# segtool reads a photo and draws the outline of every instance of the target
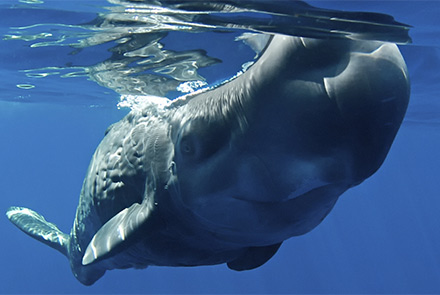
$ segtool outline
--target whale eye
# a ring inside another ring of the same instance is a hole
[[[196,122],[192,122],[192,123],[184,127],[181,132],[180,137],[177,144],[177,148],[181,158],[186,161],[193,161],[197,162],[206,160],[217,153],[229,140],[229,129],[214,123]]]
[[[187,154],[191,154],[194,150],[194,149],[188,142],[184,142],[183,144],[182,142],[181,149],[182,153]]]
[[[194,138],[190,138],[193,136],[186,136],[181,139],[179,146],[181,154],[188,156],[194,156],[196,152],[196,143],[194,142]]]

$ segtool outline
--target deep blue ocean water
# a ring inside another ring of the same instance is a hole
[[[229,270],[225,265],[189,268],[150,267],[144,270],[111,270],[92,287],[84,287],[73,277],[67,259],[50,248],[29,238],[10,224],[6,217],[1,219],[0,293],[440,293],[440,18],[440,1],[313,1],[314,6],[339,9],[383,12],[394,16],[396,20],[413,26],[410,33],[414,43],[400,46],[410,71],[412,90],[407,116],[381,169],[367,181],[343,194],[333,210],[321,225],[308,234],[288,240],[268,263],[258,269],[240,273]],[[40,23],[83,23],[92,20],[100,8],[66,0],[41,3],[37,1],[0,1],[0,34],[2,38],[0,50],[0,136],[0,209],[5,212],[10,205],[26,206],[39,212],[66,232],[70,231],[83,179],[91,157],[108,126],[122,118],[129,110],[116,108],[120,95],[89,80],[83,74],[69,79],[56,74],[43,78],[28,77],[22,70],[54,66],[62,67],[69,62],[78,65],[89,65],[106,58],[105,44],[75,55],[69,46],[29,47],[36,41],[10,40],[7,36],[17,27]],[[225,60],[213,73],[205,72],[215,80],[236,73],[239,64],[226,61],[230,56],[228,44],[213,41],[203,45],[212,56]],[[35,14],[32,6],[45,7]],[[242,55],[247,58],[250,53],[243,48]],[[9,5],[22,5],[12,10]]]

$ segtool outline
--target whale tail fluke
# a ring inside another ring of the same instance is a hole
[[[60,231],[56,225],[47,221],[38,213],[27,208],[19,207],[10,207],[6,213],[7,216],[10,221],[21,230],[28,235],[41,242],[57,250],[66,256],[68,255],[68,248],[70,236]]]

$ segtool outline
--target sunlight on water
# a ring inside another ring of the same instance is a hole
[[[30,84],[18,84],[16,85],[18,88],[25,89],[30,89],[35,88],[35,86]]]
[[[19,2],[27,4],[42,4],[45,2],[41,0],[19,0]]]
[[[173,99],[205,87],[218,85],[247,70],[267,44],[268,32],[310,37],[365,39],[390,41],[405,44],[411,42],[408,33],[411,27],[394,20],[391,16],[378,13],[333,11],[313,7],[301,1],[255,1],[250,2],[230,1],[226,4],[222,1],[201,2],[197,1],[138,1],[120,0],[79,2],[72,11],[53,10],[55,2],[31,1],[21,1],[22,6],[11,6],[9,12],[14,12],[24,8],[42,22],[11,26],[3,35],[3,40],[21,52],[23,60],[36,61],[34,54],[48,58],[18,69],[23,78],[12,85],[24,90],[47,89],[46,98],[51,93],[56,94],[56,90],[50,90],[51,84],[43,81],[58,78],[85,78],[113,92],[120,98],[128,96],[159,96]],[[414,108],[409,109],[408,121],[418,121],[429,108],[421,95]],[[215,42],[223,48],[223,52],[206,51]],[[56,23],[46,16],[55,14],[64,21]],[[22,102],[23,97],[33,98],[29,94],[13,95]],[[413,89],[417,89],[418,81],[412,77]],[[58,94],[53,100],[62,103]],[[114,106],[114,98],[108,102]],[[27,88],[18,85],[33,85]],[[430,100],[427,104],[438,104]],[[403,50],[409,52],[404,45]],[[434,89],[433,96],[438,92]],[[199,45],[206,44],[206,48]]]
[[[300,2],[276,1],[259,1],[249,5],[244,5],[239,1],[232,1],[228,4],[212,1],[208,3],[187,1],[136,1],[113,0],[106,2],[93,2],[89,5],[100,6],[106,12],[95,14],[92,20],[82,22],[50,23],[45,22],[13,27],[2,37],[5,42],[24,42],[28,48],[47,51],[47,56],[51,56],[57,47],[65,47],[65,57],[56,64],[47,64],[42,67],[21,69],[28,78],[35,79],[56,76],[63,78],[87,77],[100,85],[121,95],[162,96],[173,98],[203,86],[218,84],[241,71],[245,71],[262,50],[267,42],[267,37],[260,40],[248,31],[264,33],[279,33],[315,37],[328,37],[391,40],[404,43],[409,42],[408,27],[395,21],[391,17],[379,14],[362,14],[321,10]],[[214,56],[198,46],[207,40],[217,39],[222,37],[222,46],[228,46],[230,52],[241,53],[241,60],[235,61],[236,72],[225,73],[216,69],[212,66],[228,62],[231,56],[227,53],[222,56]],[[46,20],[43,13],[51,13],[40,8],[44,7],[37,1],[26,1],[33,14],[41,14],[41,21]],[[102,60],[88,60],[85,64],[81,57],[93,53],[95,57],[97,51],[102,53]],[[81,20],[82,14],[73,12]],[[242,46],[243,42],[250,46],[246,49]],[[82,9],[80,4],[75,10]],[[84,6],[86,2],[78,2]]]
[[[50,46],[63,46],[80,47],[82,40],[88,36],[90,32],[85,28],[81,26],[52,23],[45,23],[43,24],[37,24],[29,26],[17,27],[11,27],[10,30],[11,34],[4,35],[3,40],[14,40],[33,41],[42,39],[48,41],[42,42],[34,42],[29,46],[32,48]]]

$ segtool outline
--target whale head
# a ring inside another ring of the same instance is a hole
[[[360,183],[374,173],[383,162],[405,113],[409,95],[408,78],[404,61],[394,44],[375,42],[326,41],[276,36],[258,62],[240,77],[216,89],[193,96],[181,103],[170,119],[171,123],[176,183],[180,205],[195,215],[199,222],[225,240],[253,244],[267,245],[310,231],[329,213],[338,198],[345,190]],[[326,59],[318,53],[326,43]]]

